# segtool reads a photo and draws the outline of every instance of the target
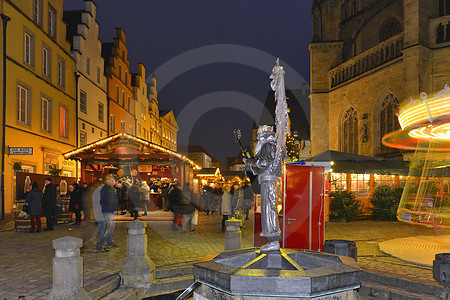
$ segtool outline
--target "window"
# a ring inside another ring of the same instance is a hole
[[[125,93],[126,92],[122,91],[122,106],[125,106]]]
[[[134,127],[132,126],[130,126],[130,129],[129,134],[134,135],[135,135],[134,131]]]
[[[124,75],[125,79],[124,77],[125,81],[125,85],[128,85],[128,72],[125,72],[125,77]]]
[[[388,20],[381,26],[381,27],[379,35],[380,42],[381,42],[388,39],[393,36],[403,31],[402,26],[398,20],[392,18]]]
[[[65,63],[63,61],[59,60],[58,61],[58,83],[60,86],[64,86],[65,84]]]
[[[33,46],[33,38],[30,34],[26,33],[24,33],[24,60],[26,64],[32,65],[33,63],[33,56],[32,52]]]
[[[90,74],[90,58],[88,58],[90,57],[86,58],[86,72],[89,76]]]
[[[86,128],[86,124],[83,122],[81,125],[82,129],[85,130]]]
[[[137,124],[137,129],[136,136],[140,136],[141,132],[141,125],[139,124]]]
[[[128,96],[127,101],[127,110],[130,111],[131,105],[130,96]]]
[[[110,115],[110,122],[109,127],[111,128],[109,128],[111,133],[115,133],[115,115]]]
[[[141,118],[145,120],[146,119],[145,115],[146,117],[146,110],[145,105],[141,103],[141,114],[140,112]]]
[[[97,82],[100,83],[101,81],[101,71],[100,67],[97,67]]]
[[[125,121],[121,120],[120,126],[121,128],[121,132],[125,132]]]
[[[122,50],[122,60],[125,61],[125,52],[126,51]]]
[[[119,87],[117,86],[116,86],[116,100],[118,104],[120,99],[119,97],[120,97],[119,91]]]
[[[83,146],[87,144],[87,133],[83,132],[80,131],[80,146]]]
[[[100,102],[98,102],[98,121],[102,122],[103,124],[104,120],[104,104]]]
[[[68,112],[68,108],[64,106],[60,106],[60,136],[66,138],[68,138],[68,117],[69,119]]]
[[[100,131],[100,137],[103,137],[103,133],[104,132]]]
[[[92,127],[92,133],[95,133],[95,129],[96,128]]]
[[[50,50],[44,47],[43,50],[43,59],[42,63],[43,69],[42,71],[45,76],[50,77],[50,67],[51,69],[50,60]]]
[[[48,15],[48,33],[51,37],[55,37],[56,35],[56,10],[50,5],[49,4]]]
[[[29,90],[19,85],[17,87],[17,114],[18,112],[17,119],[18,121],[28,125],[30,125],[30,117],[31,103],[30,99]]]
[[[120,80],[122,76],[122,67],[120,64],[118,70],[118,76]]]
[[[342,133],[341,142],[341,151],[349,153],[358,154],[358,123],[356,110],[351,106],[345,113],[341,125],[341,135]]]
[[[45,98],[41,98],[41,129],[48,132],[51,132],[51,101]]]
[[[80,111],[84,113],[87,113],[87,96],[86,92],[85,92],[81,90],[80,93]]]
[[[34,0],[33,3],[33,19],[35,23],[40,24],[41,22],[41,0]]]
[[[380,140],[386,134],[394,131],[400,128],[399,124],[398,119],[395,114],[399,106],[399,100],[392,93],[386,96],[381,105],[381,108],[379,116],[379,126],[378,131]],[[380,144],[380,153],[386,153],[395,151],[394,149]]]

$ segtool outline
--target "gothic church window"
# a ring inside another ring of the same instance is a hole
[[[379,116],[379,129],[380,144],[381,142],[381,138],[388,133],[392,132],[399,129],[400,127],[396,113],[397,108],[398,110],[399,104],[399,100],[392,94],[388,94],[385,98],[381,104],[381,108]],[[385,146],[381,145],[380,149],[380,153],[393,152],[393,149]]]
[[[342,152],[358,154],[358,124],[357,113],[354,107],[350,107],[344,114],[341,125],[341,145],[340,149]]]
[[[381,42],[388,39],[393,36],[403,31],[401,23],[395,19],[392,18],[388,20],[382,25],[379,35],[380,42]]]

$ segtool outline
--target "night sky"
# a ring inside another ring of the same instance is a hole
[[[244,144],[250,145],[252,118],[258,119],[270,85],[269,75],[277,57],[281,59],[286,71],[287,88],[300,89],[302,82],[309,83],[309,59],[308,44],[311,39],[311,0],[231,0],[223,1],[189,0],[146,0],[97,0],[97,19],[100,25],[100,40],[110,42],[114,36],[116,27],[123,27],[127,34],[127,43],[132,72],[136,71],[138,62],[145,65],[148,77],[155,70],[158,84],[160,110],[173,109],[180,127],[178,144],[200,144],[212,155],[220,159],[238,154],[240,148],[234,143],[233,128],[241,128]],[[83,0],[64,0],[64,9],[83,9]]]

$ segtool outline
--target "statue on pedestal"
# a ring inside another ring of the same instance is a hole
[[[258,180],[261,187],[261,225],[262,229],[261,236],[268,238],[268,243],[260,248],[263,251],[270,251],[279,250],[280,246],[279,242],[281,233],[279,223],[277,205],[278,199],[282,198],[281,185],[282,168],[287,157],[285,146],[286,142],[286,137],[289,133],[288,110],[286,100],[284,78],[284,71],[283,67],[279,65],[279,60],[277,60],[277,65],[273,68],[271,87],[275,92],[275,100],[277,103],[275,112],[276,122],[276,133],[271,126],[263,125],[258,128],[257,141],[254,151],[255,157],[250,157],[245,159],[246,165],[246,171],[251,171],[254,175],[258,175]]]

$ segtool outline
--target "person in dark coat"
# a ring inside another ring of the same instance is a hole
[[[189,184],[187,183],[186,182],[186,186],[182,192],[181,210],[182,216],[182,232],[185,233],[186,231],[186,223],[189,222],[190,226],[190,231],[194,231],[195,226],[194,221],[194,213],[197,206],[195,203],[194,194]]]
[[[99,237],[97,245],[97,251],[105,252],[110,248],[114,246],[114,241],[113,239],[115,227],[115,217],[118,206],[118,198],[117,193],[114,187],[115,183],[114,176],[108,175],[105,180],[105,185],[101,188],[100,193],[100,200],[101,212],[106,222],[98,222],[101,227],[99,230]]]
[[[39,232],[41,231],[41,220],[40,216],[42,211],[41,209],[43,196],[43,193],[39,190],[37,182],[33,182],[32,186],[32,190],[28,192],[28,194],[26,198],[26,201],[28,205],[28,213],[30,216],[31,224],[31,228],[30,233]]]
[[[133,216],[135,221],[139,216],[138,210],[140,210],[141,202],[141,191],[139,187],[138,182],[139,181],[135,180],[128,190],[128,197],[131,205],[131,209],[130,214],[132,218]]]
[[[249,183],[249,182],[246,181],[244,184],[243,189],[243,193],[244,211],[246,216],[246,220],[249,220],[249,212],[252,206],[254,198],[254,195],[251,187]]]
[[[51,230],[53,230],[53,227],[56,221],[57,210],[56,199],[56,189],[52,182],[51,178],[47,178],[45,181],[45,185],[43,194],[42,205],[45,214],[47,225],[45,229],[44,227],[44,231]]]
[[[74,183],[73,186],[74,189],[70,195],[69,210],[75,213],[76,218],[74,224],[76,225],[80,225],[81,223],[81,209],[82,199],[82,190],[80,186],[76,183]]]
[[[172,230],[176,230],[177,228],[176,220],[181,216],[181,204],[182,194],[180,186],[178,182],[173,184],[168,193],[169,210],[173,212],[174,214],[174,218],[172,224]]]

